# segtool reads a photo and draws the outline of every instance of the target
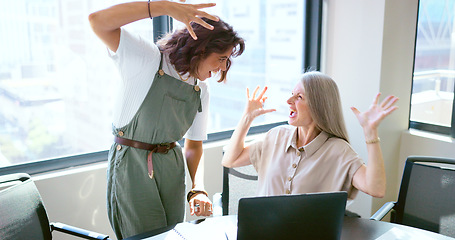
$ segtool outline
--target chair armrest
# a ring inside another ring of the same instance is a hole
[[[87,239],[91,239],[96,240],[94,239],[105,240],[109,240],[109,236],[107,235],[102,234],[90,231],[72,226],[65,224],[57,222],[50,224],[52,230],[54,230],[83,238]]]
[[[223,212],[222,207],[222,194],[220,193],[215,193],[213,196],[212,204],[213,214],[214,218],[216,216],[222,216]]]
[[[378,221],[382,220],[387,213],[395,206],[396,202],[393,201],[385,203],[375,214],[373,214],[370,218],[370,220],[373,220]]]

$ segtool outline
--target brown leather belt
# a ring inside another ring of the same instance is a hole
[[[175,141],[171,143],[151,144],[142,142],[124,138],[118,137],[116,136],[114,140],[115,142],[119,144],[136,148],[150,151],[147,158],[148,172],[150,178],[152,179],[154,174],[153,168],[152,155],[154,153],[162,153],[167,154],[169,150],[174,148],[176,145]]]

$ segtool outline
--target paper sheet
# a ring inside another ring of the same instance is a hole
[[[237,227],[235,222],[226,221],[222,224],[218,221],[212,219],[214,218],[208,218],[202,222],[197,224],[189,223],[182,223],[177,225],[174,229],[170,230],[167,234],[163,239],[166,240],[180,240],[184,239],[189,240],[212,240],[216,239],[231,240],[236,240],[237,231]]]
[[[433,238],[425,236],[420,233],[414,232],[410,232],[404,231],[398,228],[394,227],[376,239],[377,240],[405,240],[410,239],[429,240],[433,240]]]

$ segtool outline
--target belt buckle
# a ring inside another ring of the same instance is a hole
[[[165,147],[166,151],[165,149],[165,152],[162,153],[167,154],[170,149],[170,145],[172,144],[169,143],[160,143],[160,147]]]

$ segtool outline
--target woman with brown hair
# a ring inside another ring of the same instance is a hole
[[[359,189],[364,192],[374,197],[383,197],[386,190],[386,179],[384,165],[377,128],[382,120],[398,108],[394,104],[398,99],[393,96],[389,96],[379,103],[379,93],[375,98],[373,103],[367,111],[361,112],[355,108],[351,108],[364,131],[368,154],[368,165],[365,165],[356,152],[350,146],[344,122],[338,88],[335,82],[328,76],[319,72],[306,72],[296,85],[291,96],[287,101],[290,109],[288,125],[280,126],[272,129],[260,140],[248,146],[244,146],[244,139],[253,120],[258,116],[276,110],[272,109],[263,109],[267,87],[258,95],[258,87],[250,97],[248,92],[248,103],[243,116],[233,134],[226,152],[223,157],[222,164],[227,167],[238,167],[252,164],[258,172],[258,195],[265,196],[318,192],[347,191],[349,199],[354,199]]]
[[[206,139],[206,129],[208,114],[209,95],[207,85],[204,81],[219,72],[219,82],[224,81],[231,64],[231,58],[243,54],[244,42],[229,25],[216,17],[199,10],[216,4],[199,4],[195,5],[164,1],[121,3],[91,14],[89,20],[95,34],[106,44],[110,55],[120,72],[122,80],[114,115],[113,130],[115,140],[109,152],[107,200],[109,220],[118,239],[174,224],[183,221],[185,199],[189,202],[190,213],[199,216],[207,216],[211,214],[212,206],[202,183],[196,181],[197,169],[203,153],[202,141]],[[167,15],[185,24],[186,28],[174,32],[155,44],[122,28],[122,26],[141,19],[155,17],[161,15]],[[184,152],[192,184],[192,189],[185,197],[185,168],[182,150],[177,141],[185,136]]]

